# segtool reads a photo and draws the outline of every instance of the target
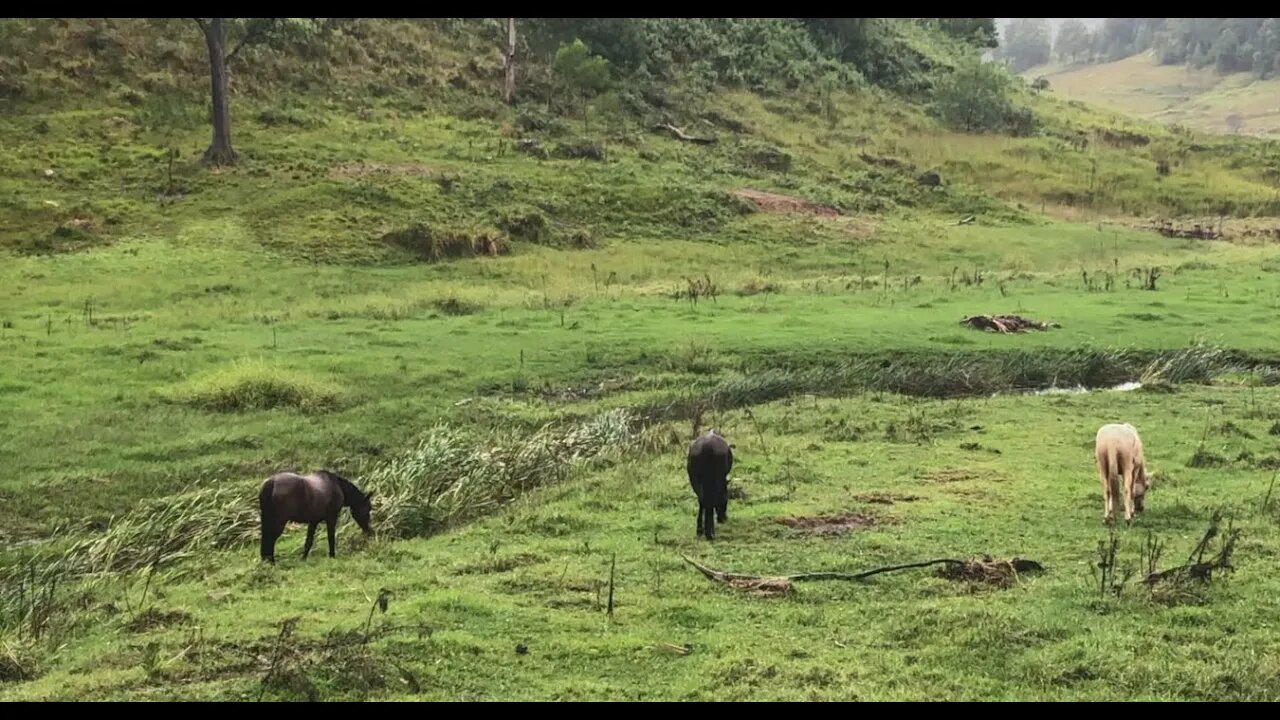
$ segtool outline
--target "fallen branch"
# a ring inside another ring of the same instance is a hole
[[[1149,573],[1142,583],[1151,586],[1161,582],[1187,578],[1206,582],[1210,581],[1215,570],[1230,571],[1234,569],[1230,562],[1240,532],[1228,525],[1221,545],[1218,550],[1210,559],[1206,560],[1204,554],[1212,540],[1218,536],[1220,531],[1221,515],[1216,512],[1207,529],[1184,565],[1168,569]]]
[[[664,642],[655,646],[655,648],[666,650],[671,652],[680,656],[687,656],[692,653],[692,648],[687,645],[682,646]]]
[[[792,591],[794,582],[825,580],[860,581],[882,573],[940,565],[947,566],[939,573],[944,577],[960,580],[980,580],[993,584],[1002,584],[1020,572],[1043,570],[1042,566],[1034,561],[1015,558],[1008,561],[997,561],[988,556],[966,560],[945,558],[873,568],[859,573],[815,572],[773,576],[764,576],[727,572],[708,567],[686,556],[682,556],[685,561],[711,580],[756,594],[768,596],[789,595]]]
[[[704,137],[688,135],[685,131],[669,123],[662,123],[655,126],[656,130],[665,130],[677,139],[682,141],[696,144],[707,145],[716,144],[719,138],[711,137]]]

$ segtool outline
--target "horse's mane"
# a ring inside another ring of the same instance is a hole
[[[351,481],[332,471],[326,469],[319,471],[338,485],[349,502],[353,499],[360,500],[366,500],[365,494]]]

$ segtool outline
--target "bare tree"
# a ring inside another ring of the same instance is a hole
[[[506,103],[511,104],[514,96],[516,77],[516,30],[514,18],[507,18],[507,40],[503,52],[503,61],[505,73],[503,96]]]
[[[231,136],[228,97],[228,64],[245,46],[262,38],[269,29],[275,18],[254,19],[246,26],[240,39],[230,52],[226,52],[227,18],[192,18],[204,35],[209,55],[212,109],[212,140],[203,157],[204,163],[214,165],[229,165],[237,163],[238,157],[232,145]]]

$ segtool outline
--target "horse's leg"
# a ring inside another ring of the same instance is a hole
[[[1103,488],[1104,502],[1104,523],[1109,524],[1114,521],[1113,486],[1111,479],[1111,472],[1106,452],[1098,453],[1097,461],[1098,469],[1101,482]]]
[[[335,536],[337,520],[337,513],[325,519],[326,525],[329,555],[331,558],[336,557],[336,547]]]
[[[711,504],[707,504],[705,508],[705,516],[703,526],[705,536],[707,540],[713,540],[715,536],[715,512],[716,508]]]
[[[723,524],[727,519],[728,484],[726,479],[721,485],[721,492],[718,505],[716,509],[717,520]]]
[[[264,561],[275,563],[274,551],[276,542],[284,529],[285,523],[279,522],[273,518],[263,519],[261,529],[262,533],[261,538],[261,556]]]
[[[318,522],[311,522],[309,525],[303,551],[302,559],[306,560],[313,546],[313,545],[318,524]]]
[[[262,560],[271,563],[275,563],[274,552],[274,547],[276,539],[273,526],[263,523],[262,527],[260,552]]]
[[[1132,523],[1134,515],[1133,501],[1134,483],[1134,465],[1131,459],[1126,461],[1123,476],[1123,497],[1125,509],[1125,517],[1126,523]]]

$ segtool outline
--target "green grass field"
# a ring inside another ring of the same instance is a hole
[[[55,35],[30,71],[45,93],[0,114],[0,516],[0,700],[773,700],[1277,699],[1280,637],[1267,616],[1280,532],[1271,483],[1280,464],[1280,244],[1274,150],[1261,141],[1178,132],[1043,94],[1017,96],[1043,120],[1032,137],[957,134],[911,100],[871,86],[817,96],[671,87],[692,129],[719,137],[716,146],[684,144],[601,100],[589,116],[500,107],[472,75],[455,97],[440,88],[489,50],[418,24],[392,23],[370,42],[441,49],[424,90],[361,93],[377,54],[335,74],[340,94],[245,92],[234,97],[239,166],[210,171],[197,163],[208,130],[158,78],[118,73],[139,87],[97,87],[77,74],[75,34]],[[274,568],[258,562],[256,489],[272,471],[334,468],[376,493],[373,540],[342,520],[337,558],[299,559],[303,532],[289,530]],[[1109,541],[1091,448],[1098,425],[1130,421],[1140,428],[1157,484],[1134,527],[1119,527],[1113,588],[1096,578],[1100,544]],[[1004,583],[944,578],[924,567],[858,581],[797,581],[789,597],[771,597],[707,580],[682,555],[720,570],[766,576],[823,571],[852,573],[884,565],[987,555],[1043,564]],[[694,428],[720,427],[737,448],[728,521],[713,544],[699,540],[683,457]],[[1205,582],[1140,582],[1149,572],[1183,565],[1219,510],[1225,519],[1206,556],[1235,534],[1233,565]],[[1005,336],[961,326],[966,315],[1017,312],[1061,327]],[[1165,238],[1148,227],[1158,218],[1225,228],[1222,240]],[[108,38],[150,49],[149,35],[109,28]],[[758,207],[743,190],[782,196]]]

